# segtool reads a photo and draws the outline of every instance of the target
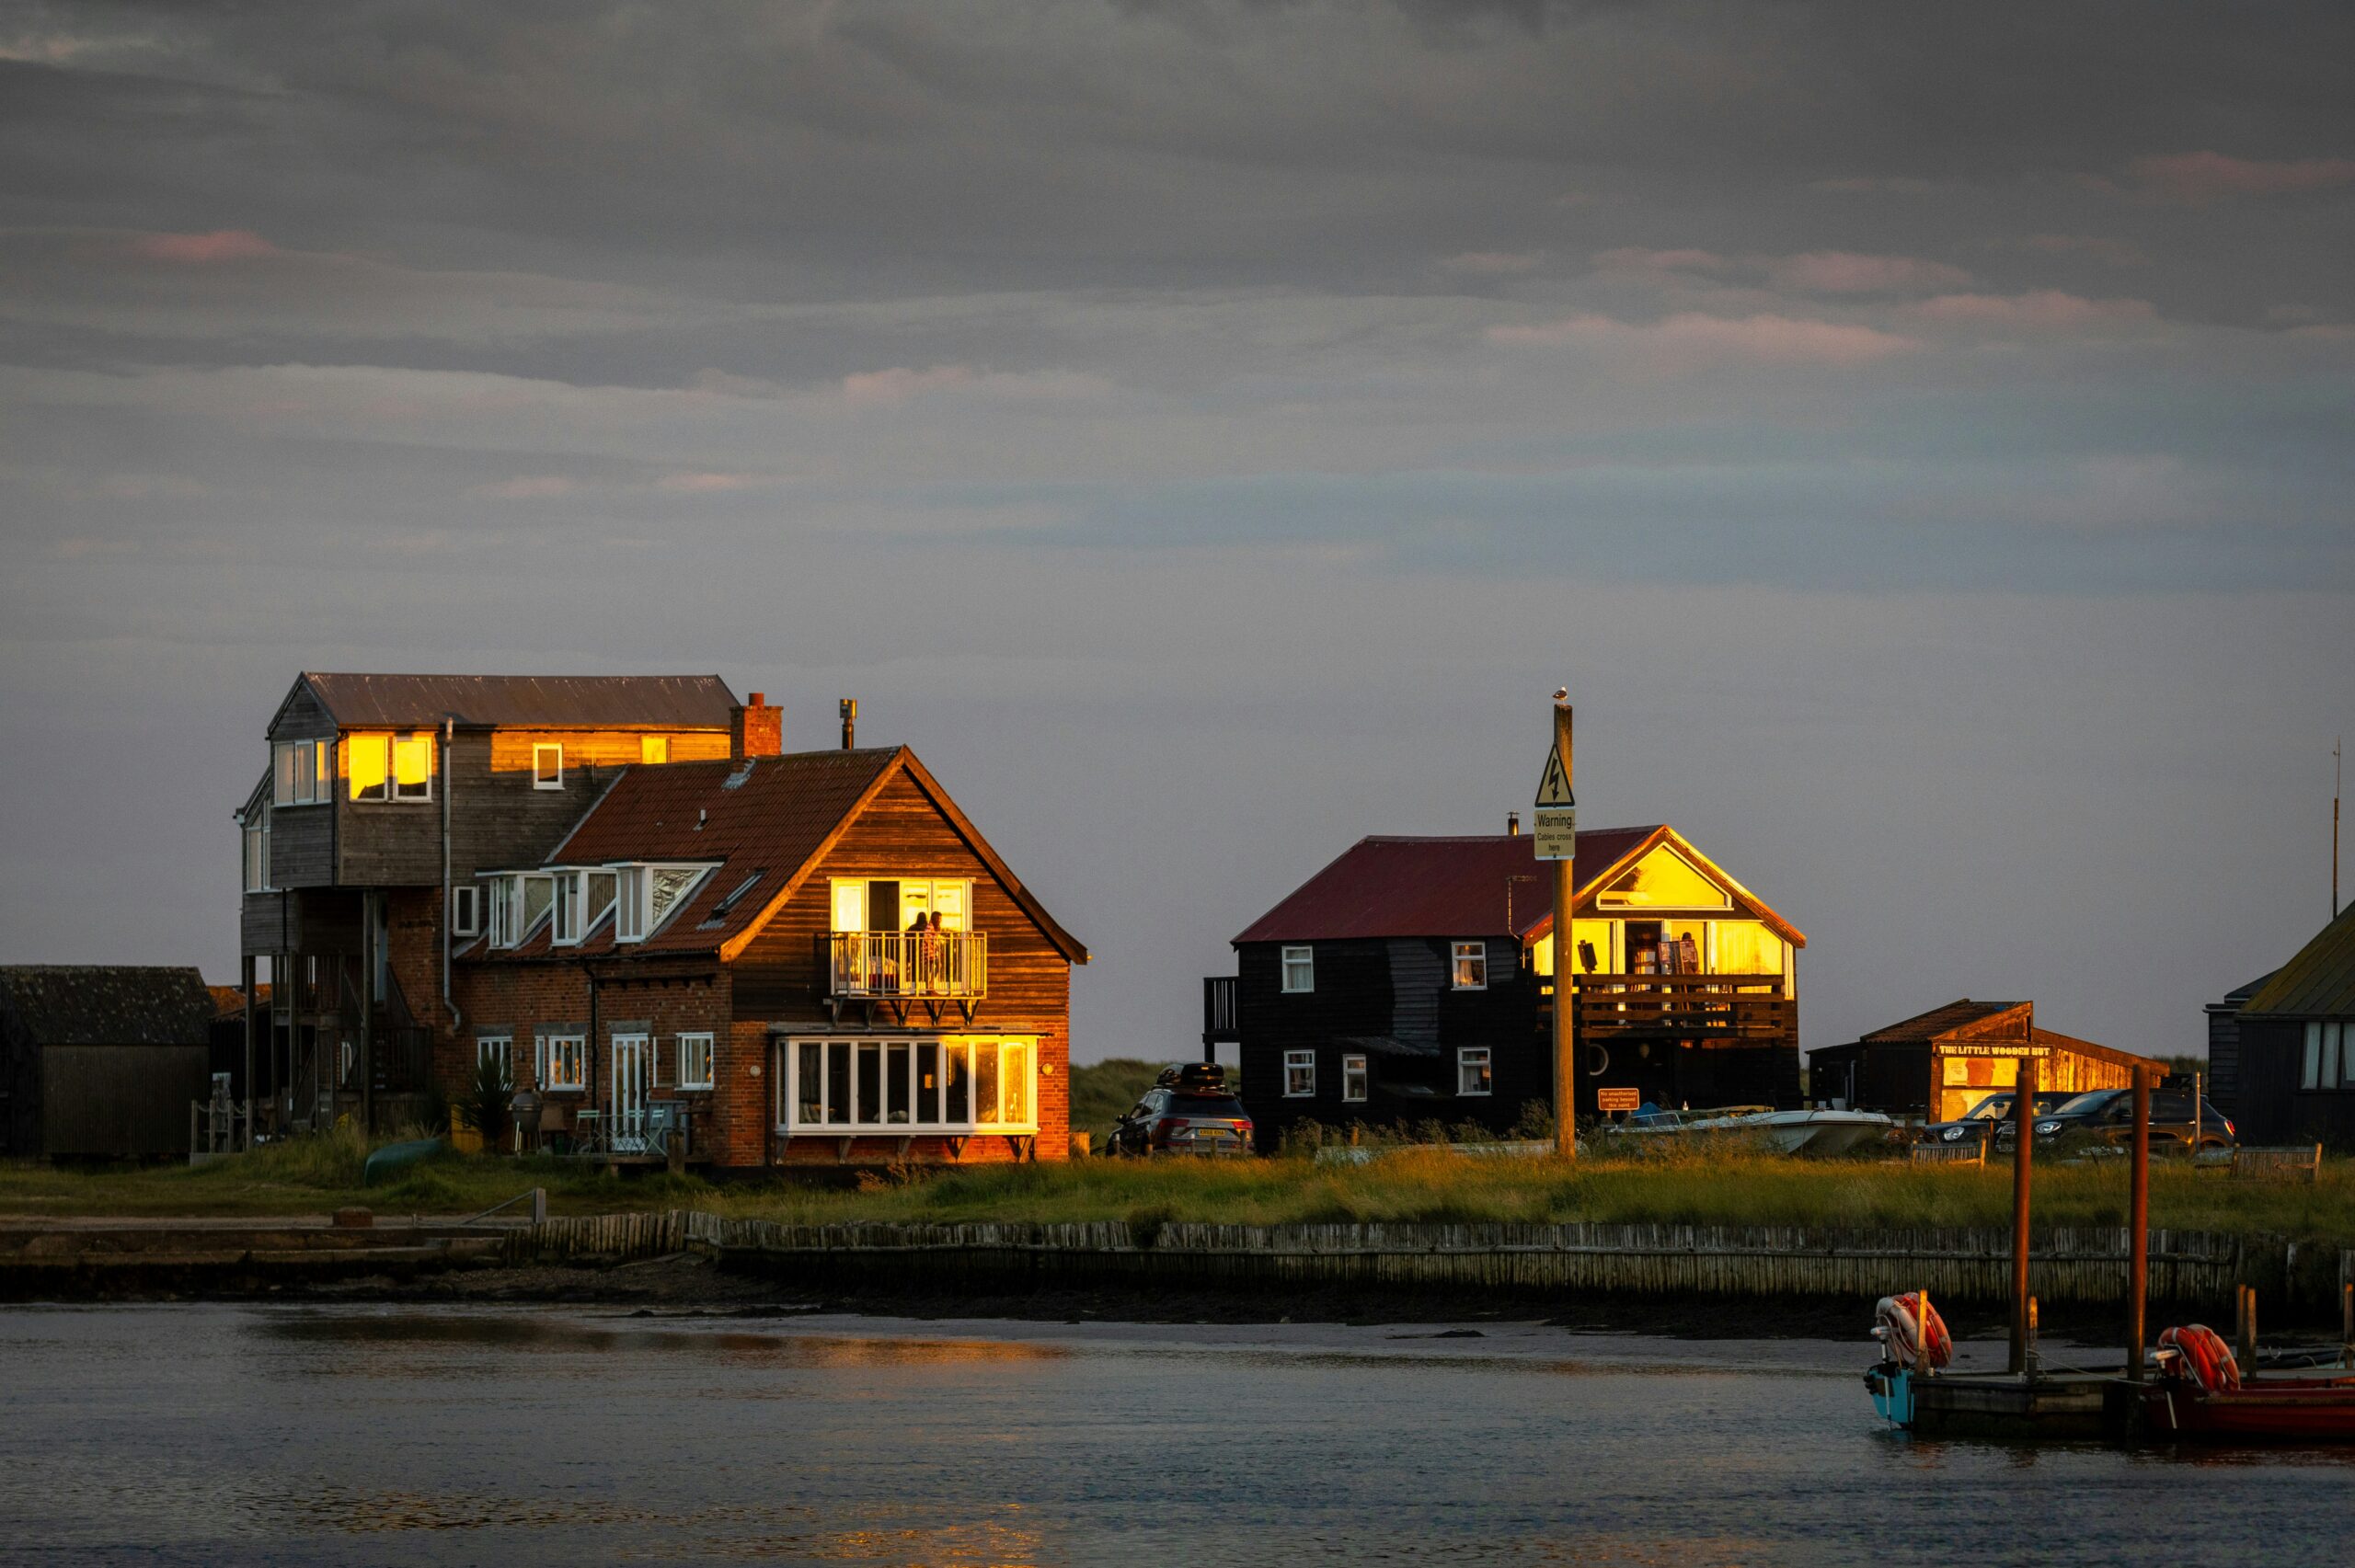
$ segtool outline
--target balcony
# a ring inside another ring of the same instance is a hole
[[[1693,1041],[1704,1045],[1797,1045],[1797,1002],[1785,993],[1782,975],[1691,974],[1667,975],[1585,974],[1576,977],[1574,1028],[1580,1041],[1601,1044],[1615,1038],[1660,1038]],[[1554,987],[1550,978],[1544,982],[1546,1009],[1550,1010]]]
[[[987,937],[981,933],[834,932],[821,935],[828,1002],[837,1022],[845,1004],[863,1007],[871,1021],[877,1008],[888,1008],[904,1022],[915,1007],[925,1008],[936,1022],[947,1006],[957,1005],[970,1024],[987,990]]]

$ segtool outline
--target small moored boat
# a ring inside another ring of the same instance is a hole
[[[2217,1442],[2355,1442],[2355,1371],[2331,1376],[2271,1376],[2244,1379],[2231,1350],[2213,1330],[2195,1324],[2165,1331],[2155,1357],[2157,1375],[2145,1387],[2142,1398],[2146,1429],[2155,1436]]]
[[[1769,1107],[1740,1106],[1698,1111],[1668,1111],[1648,1108],[1635,1113],[1626,1130],[1629,1136],[1740,1137],[1780,1153],[1836,1156],[1886,1138],[1894,1124],[1889,1116],[1876,1113],[1826,1110],[1775,1111]]]

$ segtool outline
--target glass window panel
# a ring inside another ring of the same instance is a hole
[[[282,806],[293,803],[294,747],[291,743],[280,742],[272,748],[272,803]]]
[[[881,1106],[882,1057],[879,1043],[861,1042],[857,1048],[857,1063],[856,1120],[859,1125],[879,1125],[882,1120]]]
[[[833,886],[833,930],[839,932],[862,932],[866,930],[865,908],[867,888],[864,882],[850,880],[836,880]]]
[[[890,1042],[885,1046],[886,1119],[889,1123],[905,1125],[911,1120],[912,1091],[910,1079],[911,1047],[908,1042]]]
[[[932,909],[940,915],[944,930],[961,932],[970,929],[967,922],[968,884],[960,881],[935,882],[932,890]]]
[[[693,868],[657,868],[651,872],[650,887],[649,927],[660,923],[702,877],[703,871]]]
[[[2303,1089],[2313,1089],[2317,1086],[2319,1076],[2322,1025],[2317,1022],[2308,1022],[2305,1025],[2304,1049],[2301,1084]]]
[[[944,1047],[947,1070],[945,1092],[947,1104],[943,1119],[948,1124],[962,1125],[971,1122],[971,1046],[962,1044],[953,1044]]]
[[[929,1124],[941,1121],[940,1048],[936,1042],[921,1041],[915,1047],[916,1097],[916,1116],[918,1121]]]
[[[844,1124],[851,1120],[851,1047],[849,1042],[830,1042],[827,1047],[827,1093],[826,1120],[831,1124]]]
[[[711,1035],[699,1033],[681,1036],[679,1045],[678,1083],[681,1088],[708,1088],[714,1082],[714,1040]]]
[[[554,895],[554,880],[551,876],[536,876],[521,878],[522,901],[517,935],[519,941],[548,912]]]
[[[994,1044],[981,1044],[975,1049],[974,1120],[977,1125],[994,1125],[999,1122],[999,1054]]]
[[[900,883],[895,880],[876,880],[867,884],[866,904],[868,930],[900,930],[905,925],[904,920],[892,924],[900,906]]]
[[[380,801],[387,798],[387,782],[389,774],[388,749],[389,736],[378,734],[354,734],[344,741],[346,768],[350,798],[356,801]]]
[[[534,749],[534,786],[540,788],[561,788],[563,776],[563,747],[558,744],[536,744]]]
[[[403,799],[424,799],[429,797],[434,750],[433,738],[426,736],[403,736],[393,741],[393,773],[396,797]]]
[[[1343,1059],[1343,1100],[1350,1102],[1364,1102],[1368,1097],[1368,1058],[1362,1055],[1345,1055]]]
[[[587,891],[582,920],[582,930],[592,928],[615,901],[617,880],[615,874],[604,872],[591,872],[586,876]]]
[[[796,1119],[798,1124],[808,1126],[819,1125],[823,1119],[823,1059],[824,1047],[821,1042],[807,1041],[799,1043],[797,1070],[798,1110]]]
[[[1030,1052],[1027,1043],[1008,1042],[1002,1048],[1003,1059],[1002,1074],[1004,1107],[1003,1120],[1008,1125],[1026,1126],[1030,1123]]]
[[[2320,1089],[2338,1088],[2341,1054],[2341,1032],[2339,1024],[2332,1022],[2322,1024],[2322,1047],[2320,1053]]]
[[[1281,949],[1281,990],[1286,992],[1301,993],[1314,991],[1313,948],[1309,946],[1289,946]]]
[[[650,764],[665,763],[668,760],[668,738],[661,736],[641,737],[641,762]]]

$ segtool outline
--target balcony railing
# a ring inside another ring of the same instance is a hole
[[[1688,974],[1667,975],[1583,974],[1575,977],[1575,1029],[1579,1039],[1598,1042],[1616,1036],[1645,1036],[1708,1042],[1751,1044],[1796,1044],[1796,1001],[1786,995],[1782,975]],[[1545,989],[1550,1002],[1554,983],[1548,979]]]
[[[838,1000],[911,1001],[978,999],[987,994],[987,935],[979,933],[832,932],[827,936],[830,995]]]

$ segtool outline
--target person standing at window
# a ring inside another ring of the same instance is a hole
[[[946,989],[948,944],[940,912],[936,910],[930,913],[927,925],[924,917],[919,916],[919,924],[925,924],[925,933],[923,943],[924,969],[927,989],[936,992]]]

